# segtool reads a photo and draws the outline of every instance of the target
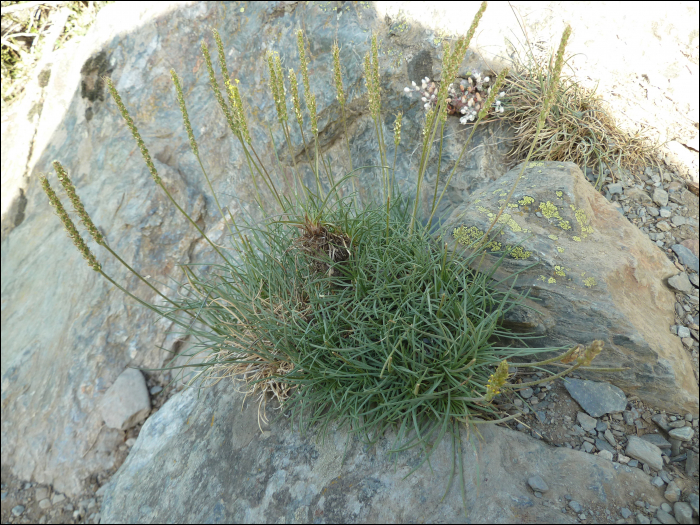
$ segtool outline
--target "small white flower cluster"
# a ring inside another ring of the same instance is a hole
[[[414,91],[419,92],[421,96],[421,100],[424,104],[424,109],[429,110],[437,101],[436,94],[437,96],[437,87],[436,83],[430,81],[429,77],[424,77],[421,82],[421,87],[418,87],[415,82],[412,82],[412,87],[405,87],[404,91],[410,99]]]
[[[473,72],[471,76],[459,82],[459,91],[451,84],[448,89],[448,113],[453,114],[457,112],[461,113],[460,123],[464,125],[468,122],[474,122],[485,103],[492,87],[485,87],[491,80],[489,76],[481,77],[480,72]],[[403,88],[410,99],[414,91],[419,92],[425,109],[428,110],[437,104],[437,94],[438,88],[435,82],[431,82],[429,78],[425,76],[419,88],[414,81],[411,87]],[[496,113],[504,113],[504,106],[497,97],[493,108]],[[505,96],[505,92],[502,92],[497,96],[501,98]]]

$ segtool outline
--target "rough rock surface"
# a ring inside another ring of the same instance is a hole
[[[394,439],[389,433],[371,448],[351,439],[343,462],[347,433],[333,429],[323,441],[314,430],[304,437],[291,429],[290,420],[283,417],[261,433],[257,420],[257,403],[249,399],[241,412],[243,397],[226,380],[201,392],[198,400],[196,390],[187,390],[170,399],[159,412],[147,420],[129,457],[107,486],[102,507],[102,523],[219,522],[352,522],[463,521],[465,517],[458,478],[454,482],[442,502],[452,466],[452,439],[444,438],[431,457],[432,473],[427,463],[403,481],[422,456],[415,449],[392,458],[386,454]],[[479,426],[483,440],[463,432],[465,491],[469,495],[466,513],[470,523],[548,523],[575,522],[574,517],[560,512],[568,498],[592,505],[615,508],[628,498],[627,494],[649,479],[639,470],[617,465],[604,458],[563,448],[552,448],[524,434],[488,425]],[[535,471],[550,489],[539,499],[527,486]],[[660,495],[652,493],[649,498],[658,506]]]
[[[400,89],[423,76],[439,77],[441,32],[427,29],[420,18],[408,22],[393,12],[389,18],[368,4],[345,4],[343,12],[303,3],[247,4],[243,11],[215,3],[145,3],[126,11],[118,5],[108,6],[99,15],[98,23],[79,47],[73,40],[52,55],[48,85],[40,85],[41,93],[15,110],[15,120],[7,121],[3,111],[2,152],[2,463],[22,479],[53,485],[68,495],[78,495],[82,483],[96,473],[115,466],[114,450],[129,436],[102,427],[98,402],[125,366],[161,366],[164,356],[156,347],[177,348],[182,343],[166,335],[167,328],[88,269],[62,231],[37,184],[38,173],[51,173],[50,160],[59,159],[68,168],[89,211],[107,235],[110,245],[137,269],[161,282],[180,277],[176,265],[180,263],[214,261],[194,231],[154,186],[110,98],[98,80],[104,73],[112,76],[140,129],[161,174],[177,198],[214,239],[221,239],[219,220],[209,191],[190,152],[168,74],[173,66],[182,79],[196,135],[220,200],[224,194],[234,213],[254,213],[241,205],[252,200],[250,180],[242,172],[240,158],[207,85],[198,43],[204,36],[212,47],[210,28],[218,28],[230,53],[230,70],[243,84],[243,95],[260,126],[252,129],[267,166],[276,164],[266,125],[272,124],[282,163],[290,164],[275,119],[261,57],[265,47],[279,50],[287,65],[299,70],[292,30],[303,26],[311,38],[311,84],[318,97],[323,146],[335,163],[344,152],[338,139],[341,126],[330,86],[330,42],[337,37],[349,57],[343,63],[344,82],[350,94],[349,127],[354,156],[363,163],[374,165],[374,131],[367,116],[360,56],[367,50],[367,34],[376,30],[386,45],[380,52],[385,104],[385,138],[398,108],[404,111],[403,139],[398,161],[402,173],[414,168],[420,155],[407,146],[415,144],[422,120],[420,104],[405,98]],[[503,173],[504,136],[492,126],[477,134],[444,201],[453,205]],[[672,52],[657,55],[672,59],[668,75],[641,53],[636,62],[644,66],[625,75],[650,73],[636,84],[624,81],[615,90],[634,84],[656,92],[651,109],[645,96],[641,122],[660,122],[659,115],[688,114],[687,105],[697,116],[697,94],[672,87],[698,84],[690,81],[667,83],[672,96],[690,96],[671,112],[662,104],[673,103],[657,86],[659,79],[684,77],[686,56]],[[498,53],[518,22],[504,23],[505,13],[492,3],[480,29],[480,41]],[[106,272],[140,297],[152,300],[153,295],[98,248]],[[666,31],[673,16],[669,8],[660,22],[658,13],[650,13],[654,33],[667,44],[670,39],[682,43],[690,40],[684,31]],[[454,163],[465,129],[449,121],[444,149],[444,163]],[[539,27],[553,30],[545,39],[556,46],[561,20],[553,20],[548,7],[529,14]],[[572,53],[594,50],[588,44],[592,31],[600,27],[598,15],[592,25],[575,25]],[[616,68],[632,63],[625,48],[625,61],[609,60],[610,48],[604,45],[602,56]],[[473,11],[457,18],[451,5],[449,21],[459,21],[461,32]],[[16,199],[6,206],[6,186],[21,180],[21,188],[10,188]],[[378,181],[366,172],[365,194]],[[465,71],[477,63],[473,53],[463,65]],[[617,82],[615,75],[605,75],[607,82]],[[303,150],[296,151],[298,161],[303,161]],[[698,17],[677,17],[681,22]],[[399,181],[411,190],[406,178]]]
[[[698,414],[698,390],[689,357],[678,338],[664,328],[673,322],[674,295],[664,282],[678,271],[651,241],[632,225],[602,196],[587,183],[578,167],[571,163],[547,162],[531,162],[526,167],[507,209],[499,218],[499,226],[490,236],[492,250],[510,250],[502,266],[502,277],[520,271],[515,288],[530,295],[529,305],[540,311],[541,315],[524,309],[510,319],[513,326],[536,332],[543,337],[532,343],[544,346],[568,346],[600,339],[605,342],[605,350],[595,359],[594,366],[627,367],[612,378],[589,372],[584,376],[614,381],[616,386],[660,407],[681,407]],[[454,245],[466,244],[483,235],[522,170],[520,164],[451,210],[445,221],[456,233],[445,238]],[[496,260],[495,256],[486,258],[485,267]]]
[[[376,131],[368,112],[362,61],[354,59],[368,51],[368,31],[389,31],[385,23],[367,3],[348,11],[338,24],[336,11],[299,4],[254,3],[241,10],[207,2],[195,4],[148,4],[134,13],[115,5],[101,10],[90,40],[56,53],[37,127],[27,177],[22,219],[3,221],[13,227],[2,235],[2,460],[19,478],[52,484],[61,492],[77,494],[90,474],[113,467],[114,455],[108,451],[125,437],[116,430],[103,430],[98,404],[110,384],[127,366],[160,367],[168,354],[157,348],[176,349],[182,344],[152,312],[136,304],[86,265],[63,231],[38,183],[39,173],[53,173],[51,161],[62,161],[89,213],[115,251],[141,274],[163,284],[183,277],[178,265],[189,262],[219,262],[197,233],[152,180],[131,135],[100,78],[110,75],[141,132],[159,173],[174,197],[212,239],[226,245],[223,224],[184,130],[169,71],[175,68],[185,91],[190,116],[208,173],[221,202],[236,215],[258,217],[253,206],[253,188],[241,150],[233,137],[211,91],[199,44],[204,38],[215,56],[211,27],[217,28],[229,53],[229,70],[240,79],[244,103],[250,110],[249,128],[265,166],[278,165],[266,126],[272,126],[281,164],[290,167],[291,162],[268,90],[264,54],[269,47],[279,51],[289,67],[299,70],[294,28],[304,27],[311,40],[309,74],[317,98],[321,149],[339,171],[347,155],[344,141],[337,139],[343,128],[332,84],[331,44],[336,37],[343,46],[343,79],[348,96],[347,119],[355,166],[377,165]],[[435,75],[439,70],[438,46],[426,48],[424,31],[417,26],[399,36],[402,58],[382,54],[381,67],[386,138],[398,109],[404,110],[403,145],[420,142],[422,105],[404,96],[403,88],[410,80]],[[477,149],[463,159],[446,201],[462,199],[464,194],[504,174],[507,148],[494,126],[480,130],[471,146]],[[141,298],[153,302],[157,296],[99,247],[93,248],[106,274]],[[463,129],[456,118],[449,121],[442,162],[455,162],[459,154]],[[406,150],[397,157],[398,182],[409,192],[419,157]],[[375,191],[381,175],[368,170],[362,173],[360,192],[366,196]],[[298,130],[291,129],[298,164],[306,158]],[[484,66],[475,55],[463,67]],[[10,158],[3,154],[3,181]],[[434,159],[428,172],[435,174]]]

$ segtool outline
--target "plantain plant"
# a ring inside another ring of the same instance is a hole
[[[203,359],[186,364],[197,372],[188,384],[208,385],[225,377],[238,377],[259,400],[259,420],[266,421],[265,400],[272,398],[303,432],[318,424],[322,437],[332,422],[346,426],[367,443],[376,442],[388,429],[397,429],[392,453],[422,447],[426,462],[435,444],[447,434],[462,468],[461,429],[518,418],[518,414],[506,414],[494,400],[553,377],[525,384],[510,384],[511,367],[540,367],[557,362],[568,364],[555,378],[589,365],[603,347],[601,342],[570,348],[526,348],[527,335],[513,333],[500,325],[505,312],[523,302],[512,290],[515,282],[495,281],[495,267],[481,271],[477,259],[483,254],[489,234],[513,194],[516,183],[488,231],[458,255],[443,240],[452,233],[442,226],[431,234],[433,216],[446,190],[438,194],[440,163],[428,216],[421,216],[421,197],[432,143],[440,140],[440,155],[452,83],[486,6],[483,2],[467,34],[444,49],[442,82],[424,122],[415,196],[401,195],[395,181],[396,154],[401,138],[401,113],[395,120],[392,165],[381,124],[381,97],[377,39],[374,35],[364,61],[369,111],[377,136],[377,166],[358,166],[352,161],[345,117],[346,94],[343,87],[338,43],[333,45],[334,81],[345,132],[346,166],[334,167],[320,156],[316,100],[310,88],[303,32],[297,34],[303,97],[311,126],[310,134],[303,134],[303,115],[296,72],[282,70],[278,54],[266,55],[271,92],[293,165],[272,170],[264,166],[250,137],[238,80],[230,81],[221,37],[214,31],[223,84],[217,78],[206,42],[201,44],[212,91],[244,156],[255,191],[255,202],[266,218],[258,225],[225,211],[214,193],[215,202],[228,231],[229,249],[212,242],[175,200],[157,172],[136,125],[109,77],[104,81],[136,141],[155,182],[211,246],[220,261],[208,274],[199,274],[193,265],[186,265],[179,299],[162,296],[166,305],[156,306],[134,296],[105,274],[45,178],[41,183],[70,236],[91,267],[141,304],[173,322],[196,343],[190,357]],[[147,284],[149,283],[114,252],[86,212],[65,170],[57,160],[54,167],[75,211],[92,238]],[[289,97],[313,177],[305,181],[296,163],[289,125]],[[564,32],[535,135],[539,135],[552,103],[570,30]],[[201,160],[179,78],[170,71],[190,145],[210,188],[210,179]],[[381,170],[382,190],[374,201],[362,202],[357,191],[358,181],[369,169]],[[506,77],[505,69],[496,79],[460,153],[461,159],[477,127],[497,105],[493,101]],[[532,363],[532,356],[556,350],[556,357]],[[460,160],[446,178],[447,188]],[[467,500],[461,473],[462,495]]]

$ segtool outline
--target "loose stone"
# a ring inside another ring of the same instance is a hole
[[[569,379],[563,384],[571,396],[576,400],[583,410],[593,417],[600,417],[606,414],[616,412],[621,412],[626,408],[627,402],[625,394],[617,387],[605,382],[596,382],[587,380]]]
[[[528,480],[528,485],[535,491],[542,493],[546,493],[549,489],[548,485],[544,481],[539,475],[533,475]]]
[[[682,428],[673,429],[669,431],[669,435],[671,438],[686,442],[691,440],[694,434],[692,427],[684,427]]]
[[[676,524],[678,523],[675,518],[668,513],[660,509],[657,511],[655,516],[658,521],[663,524]]]
[[[18,505],[14,507],[13,507],[11,511],[12,515],[16,517],[17,517],[21,516],[24,512],[26,508],[22,505]]]
[[[680,500],[681,491],[674,481],[671,481],[667,487],[664,493],[664,497],[669,501],[674,503]]]
[[[628,442],[625,455],[638,459],[658,471],[663,468],[663,461],[661,457],[661,450],[655,445],[636,436],[630,436]]]
[[[692,516],[693,510],[689,504],[684,502],[676,502],[673,508],[675,517],[679,524],[692,524]]]
[[[573,500],[569,502],[569,506],[574,512],[579,513],[583,510],[582,506],[577,501]]]
[[[595,429],[597,423],[595,418],[591,417],[583,412],[577,412],[577,420],[580,425],[584,430],[589,431]]]

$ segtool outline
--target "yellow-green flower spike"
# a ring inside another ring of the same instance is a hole
[[[487,402],[491,402],[492,398],[499,394],[502,386],[506,383],[508,375],[508,364],[506,360],[503,360],[496,369],[495,373],[490,376],[487,385],[487,392],[483,399]]]
[[[42,187],[54,209],[62,222],[67,233],[81,254],[87,261],[91,268],[96,271],[101,271],[101,266],[80,235],[72,221],[68,215],[60,201],[51,187],[46,176],[41,176],[40,180]]]
[[[482,108],[479,112],[478,118],[481,119],[485,118],[489,109],[493,106],[495,99],[497,95],[500,91],[500,87],[503,83],[508,73],[508,69],[504,68],[498,76],[495,82],[490,91],[486,102]]]
[[[229,80],[229,74],[227,69],[224,50],[222,41],[218,32],[215,28],[213,34],[217,46],[218,56],[222,74],[224,81]]]
[[[340,50],[336,41],[333,45],[332,50],[333,61],[334,77],[338,102],[342,108],[345,104],[345,93],[343,88],[341,71],[340,64],[339,54]]]
[[[121,114],[135,139],[145,161],[154,180],[157,184],[162,185],[161,180],[153,163],[143,140],[142,140],[137,128],[134,123],[120,97],[112,81],[108,76],[105,80],[107,86],[118,107]]]
[[[303,119],[300,105],[300,101],[298,91],[298,82],[294,70],[290,69],[288,73],[289,78],[293,104],[295,114],[299,127],[303,127]]]
[[[223,111],[228,124],[235,136],[238,136],[238,132],[230,110],[223,98],[216,79],[209,52],[208,47],[204,41],[202,41],[201,46],[209,76],[210,84],[218,102]]]
[[[402,116],[402,111],[396,114],[396,119],[394,125],[394,140],[395,146],[399,146],[401,138]]]
[[[183,120],[188,136],[191,148],[195,156],[198,157],[198,148],[194,137],[193,132],[187,111],[181,86],[175,70],[171,69],[171,76],[175,86],[179,105],[183,116]]]
[[[74,209],[83,224],[97,244],[101,245],[105,245],[104,239],[101,233],[95,225],[86,211],[79,197],[76,192],[73,184],[64,168],[58,161],[54,161],[53,166],[59,180],[64,188],[68,197],[71,202]],[[48,181],[45,183],[48,185]]]

